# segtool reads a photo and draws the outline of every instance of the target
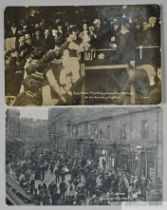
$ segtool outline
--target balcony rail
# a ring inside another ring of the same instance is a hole
[[[102,53],[115,52],[115,53],[117,52],[117,48],[105,48],[103,49],[91,49],[87,51],[85,51],[81,54],[80,59],[81,60],[92,60],[96,59],[98,53]],[[141,61],[143,58],[143,50],[147,50],[145,49],[149,50],[160,49],[161,52],[161,50],[160,46],[154,45],[145,46],[143,45],[139,45],[141,46],[137,46],[136,48],[137,52],[139,49],[139,57]]]

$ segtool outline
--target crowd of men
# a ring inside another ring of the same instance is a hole
[[[104,162],[100,167],[98,157],[89,158],[84,156],[77,157],[73,156],[65,149],[56,149],[55,145],[49,146],[37,144],[19,147],[14,149],[8,148],[6,163],[6,172],[15,179],[15,181],[31,196],[31,204],[40,205],[109,205],[114,202],[127,201],[161,201],[161,192],[157,189],[155,187],[150,177],[146,177],[143,175],[128,171],[123,168],[116,169],[112,168],[106,169]]]
[[[104,48],[113,49],[115,52],[112,58],[113,63],[129,63],[130,60],[135,60],[136,51],[136,47],[141,45],[146,46],[160,46],[160,25],[159,20],[156,16],[151,16],[144,20],[136,19],[123,15],[121,19],[113,18],[109,21],[104,19],[96,18],[94,20],[90,21],[86,18],[76,24],[69,21],[63,22],[60,17],[49,23],[43,19],[30,22],[30,17],[26,19],[22,19],[16,23],[16,22],[9,21],[5,23],[6,52],[5,57],[5,89],[6,101],[8,105],[15,105],[19,106],[36,105],[74,104],[78,103],[76,97],[74,101],[70,101],[74,90],[78,88],[83,79],[80,70],[80,61],[82,58],[87,59],[91,59],[95,56],[93,53],[83,54],[94,49]],[[98,59],[104,58],[104,54],[100,52]],[[158,58],[153,55],[152,62],[153,62]]]

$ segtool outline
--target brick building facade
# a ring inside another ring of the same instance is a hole
[[[8,109],[6,112],[6,140],[9,141],[13,141],[20,138],[20,111],[16,109]]]
[[[85,155],[89,157],[95,156],[99,158],[104,158],[108,167],[122,167],[128,170],[134,171],[137,173],[141,173],[147,176],[152,176],[152,180],[156,177],[162,178],[162,129],[161,110],[158,108],[134,108],[136,109],[121,108],[116,110],[109,108],[97,109],[99,108],[71,109],[63,108],[61,111],[56,109],[50,109],[48,121],[49,125],[49,137],[52,141],[57,142],[60,147],[67,145],[72,154],[79,154],[80,157]]]

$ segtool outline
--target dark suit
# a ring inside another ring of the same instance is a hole
[[[46,50],[53,49],[54,49],[55,45],[55,40],[54,36],[50,35],[48,37],[43,39],[43,46]]]

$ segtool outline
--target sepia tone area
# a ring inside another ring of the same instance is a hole
[[[160,27],[161,23],[160,14],[160,9],[158,5],[129,5],[123,6],[87,6],[43,7],[7,7],[4,14],[5,26],[5,92],[7,105],[14,106],[33,106],[56,105],[119,104],[157,104],[161,102],[161,72],[160,39]]]
[[[160,203],[162,199],[163,164],[162,159],[163,155],[162,132],[162,114],[160,108],[120,108],[116,109],[112,108],[53,108],[41,110],[35,110],[31,116],[29,110],[17,109],[8,109],[6,113],[6,201],[8,205],[112,205],[121,204],[122,201],[130,203],[135,202]],[[40,113],[44,116],[40,119]]]

